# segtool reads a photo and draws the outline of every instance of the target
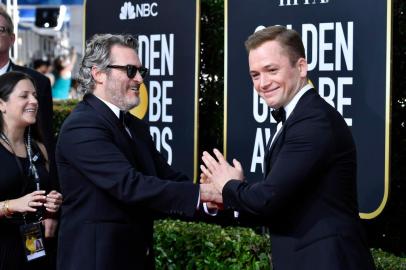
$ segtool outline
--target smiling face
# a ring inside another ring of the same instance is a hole
[[[143,82],[143,78],[138,71],[134,77],[135,78],[128,78],[126,69],[110,68],[107,72],[96,72],[94,76],[98,82],[94,91],[94,94],[115,105],[122,110],[127,111],[137,106],[140,102],[139,95],[139,90],[140,86]],[[130,65],[134,65],[139,68],[141,65],[139,58],[134,49],[118,45],[114,45],[111,49],[110,59],[111,57],[111,65],[123,66]]]
[[[7,101],[0,99],[0,109],[2,112],[3,120],[6,128],[24,128],[36,122],[36,118],[38,109],[38,102],[36,96],[36,91],[34,86],[31,81],[27,79],[23,79],[18,82],[9,96]]]
[[[305,58],[299,58],[293,65],[291,62],[286,51],[281,46],[279,42],[275,40],[267,41],[257,47],[249,51],[249,62],[250,74],[255,88],[258,94],[262,97],[269,107],[276,109],[287,105],[301,88],[307,83],[307,64]]]

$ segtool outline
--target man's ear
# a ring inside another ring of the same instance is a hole
[[[301,78],[302,77],[307,77],[308,66],[307,62],[305,58],[300,58],[297,63],[297,66],[299,70]]]
[[[15,40],[15,34],[13,33],[11,34],[10,35],[11,42],[10,47],[13,47]]]
[[[105,71],[101,71],[101,70],[93,66],[91,72],[93,78],[97,84],[104,84],[107,79],[107,75]]]

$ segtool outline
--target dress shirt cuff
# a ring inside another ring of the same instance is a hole
[[[211,216],[217,216],[218,212],[218,209],[214,208],[215,209],[211,209],[207,207],[207,203],[203,203],[203,208],[205,213]]]
[[[200,200],[200,192],[199,190],[199,194],[197,203],[196,210],[199,210]]]

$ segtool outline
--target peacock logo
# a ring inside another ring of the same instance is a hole
[[[119,16],[120,20],[135,19],[136,16],[135,9],[134,5],[130,2],[125,2],[122,7],[121,7]]]

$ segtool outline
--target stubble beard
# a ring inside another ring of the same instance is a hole
[[[134,108],[139,105],[140,101],[139,97],[128,97],[119,89],[123,88],[118,85],[114,85],[113,87],[109,87],[108,90],[109,95],[111,100],[113,104],[120,108],[120,110],[127,111],[128,111]],[[123,90],[126,91],[128,90]]]

